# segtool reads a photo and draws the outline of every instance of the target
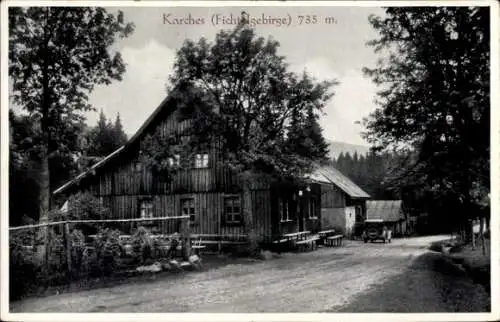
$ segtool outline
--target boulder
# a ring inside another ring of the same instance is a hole
[[[196,269],[200,269],[201,267],[201,258],[197,255],[193,255],[189,257],[189,261],[195,270]]]
[[[167,262],[163,262],[162,265],[163,270],[167,271],[172,269],[171,265]]]
[[[263,260],[269,260],[273,259],[273,255],[272,252],[265,250],[266,251],[261,251],[259,254],[259,258]]]
[[[171,260],[169,263],[170,266],[173,271],[178,271],[182,270],[181,265],[178,261],[174,260]]]
[[[190,271],[195,269],[195,266],[191,263],[187,261],[185,261],[180,264],[181,269]]]
[[[162,265],[159,263],[157,262],[151,265],[138,266],[136,270],[139,272],[152,272],[154,273],[162,271]]]

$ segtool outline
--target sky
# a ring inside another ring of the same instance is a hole
[[[232,15],[237,18],[244,9],[251,17],[281,18],[291,22],[289,26],[280,26],[276,23],[267,25],[261,24],[255,26],[258,35],[267,38],[271,37],[280,43],[278,54],[285,56],[292,70],[298,72],[305,70],[318,80],[336,79],[340,84],[333,89],[335,94],[325,107],[320,121],[326,138],[332,140],[367,145],[360,136],[362,126],[356,123],[376,108],[374,103],[376,88],[369,78],[364,77],[362,67],[373,67],[378,57],[370,47],[366,46],[366,42],[378,36],[369,23],[368,18],[370,14],[383,15],[383,10],[379,8],[359,7],[198,7],[122,7],[126,19],[135,24],[135,30],[132,35],[117,42],[114,48],[120,51],[127,65],[127,69],[122,81],[106,86],[97,87],[90,95],[90,103],[96,108],[97,112],[88,113],[88,125],[96,124],[100,108],[107,116],[113,118],[119,113],[126,133],[130,136],[136,131],[159,104],[167,94],[165,87],[168,77],[171,73],[176,53],[186,39],[197,40],[203,36],[211,42],[219,29],[232,29],[233,25],[212,22],[227,20]],[[173,24],[177,18],[187,18],[190,16],[201,24]],[[315,15],[317,24],[306,23],[314,20]],[[115,12],[118,8],[107,8]]]

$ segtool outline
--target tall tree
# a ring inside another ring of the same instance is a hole
[[[114,15],[99,7],[9,7],[9,75],[13,86],[12,97],[14,102],[39,121],[42,137],[39,154],[41,164],[40,177],[40,212],[41,220],[47,220],[50,203],[50,171],[49,160],[64,151],[65,143],[63,139],[66,128],[65,124],[71,124],[82,121],[82,112],[93,109],[86,100],[95,85],[110,84],[112,80],[120,80],[126,68],[120,54],[109,49],[118,37],[127,37],[133,30],[133,25],[125,22],[122,11]]]
[[[256,248],[251,205],[251,184],[256,177],[263,175],[269,178],[295,180],[311,169],[311,158],[317,159],[317,153],[298,152],[292,140],[288,140],[286,134],[292,121],[292,114],[298,119],[306,119],[308,111],[320,111],[332,94],[329,89],[334,83],[328,82],[315,83],[305,75],[299,76],[289,71],[284,57],[277,55],[278,42],[256,37],[254,30],[249,27],[244,21],[231,31],[220,31],[212,44],[203,38],[196,43],[190,40],[186,41],[178,52],[174,67],[174,74],[169,81],[175,86],[170,95],[178,98],[177,105],[182,112],[183,117],[191,120],[192,124],[187,130],[189,140],[184,144],[192,154],[211,146],[215,141],[221,144],[220,159],[241,178],[242,185],[244,226],[252,243],[251,250]],[[144,149],[146,156],[156,160],[156,166],[164,167],[166,158],[173,153],[167,149],[175,143],[175,139],[169,138],[162,144],[153,143]],[[158,147],[163,147],[164,151],[158,151]],[[155,137],[162,137],[160,132]]]
[[[385,53],[387,58],[381,59],[375,68],[365,70],[381,88],[379,95],[379,108],[364,122],[367,129],[366,136],[373,144],[380,146],[410,146],[419,154],[413,165],[400,174],[401,184],[407,184],[409,178],[424,185],[433,195],[452,200],[461,222],[474,213],[473,206],[478,205],[478,199],[485,196],[489,187],[489,149],[490,124],[489,65],[490,13],[488,7],[430,7],[426,8],[386,8],[386,18],[370,17],[371,24],[380,33],[380,38],[369,42],[376,52]],[[477,193],[476,187],[484,187],[482,193]]]
[[[325,161],[328,153],[328,144],[323,136],[321,126],[319,125],[317,112],[311,104],[306,109],[305,113],[301,110],[297,110],[291,113],[289,126],[286,128],[287,132],[286,141],[289,148],[300,156],[317,160]],[[305,84],[312,85],[312,80],[305,72],[301,81]]]
[[[101,158],[106,156],[113,152],[124,144],[126,143],[127,137],[123,130],[123,128],[118,114],[113,125],[110,119],[107,119],[102,109],[101,110],[98,121],[95,127],[91,128],[88,132],[87,137],[88,144],[85,153],[88,158]]]
[[[113,129],[113,135],[115,144],[119,147],[123,145],[127,142],[127,136],[123,129],[123,126],[121,122],[120,114],[118,113],[117,113],[114,124]]]

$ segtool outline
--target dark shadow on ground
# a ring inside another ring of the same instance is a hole
[[[451,264],[441,253],[428,252],[414,259],[413,263],[403,273],[380,285],[375,286],[367,293],[359,296],[349,304],[339,308],[334,308],[328,312],[370,313],[375,312],[413,313],[428,312],[491,312],[491,299],[484,287],[473,282],[464,271]]]

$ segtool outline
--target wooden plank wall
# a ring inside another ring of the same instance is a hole
[[[140,201],[145,198],[151,200],[153,205],[153,213],[155,217],[174,216],[182,215],[181,200],[185,198],[194,198],[195,210],[195,220],[191,224],[191,233],[218,234],[244,234],[243,226],[225,226],[221,224],[224,213],[224,196],[237,194],[241,194],[240,183],[237,177],[233,175],[224,166],[220,159],[220,150],[221,142],[215,142],[209,152],[209,167],[202,169],[192,169],[184,171],[175,176],[174,180],[170,183],[163,182],[158,178],[144,165],[137,167],[139,160],[138,148],[120,156],[117,160],[109,164],[95,175],[82,183],[80,190],[87,190],[103,200],[104,205],[110,209],[114,218],[140,218]],[[261,238],[270,234],[271,230],[271,216],[270,193],[266,182],[257,182],[252,188],[254,223],[257,235]],[[153,131],[159,128],[162,133],[172,133],[189,125],[187,122],[177,123],[175,111],[169,118],[159,123]],[[172,220],[160,224],[160,232],[169,234],[178,230],[179,220]],[[129,232],[138,225],[134,223],[120,228]]]
[[[320,184],[321,190],[321,208],[338,208],[346,206],[346,194],[341,190],[337,187],[332,184]]]

